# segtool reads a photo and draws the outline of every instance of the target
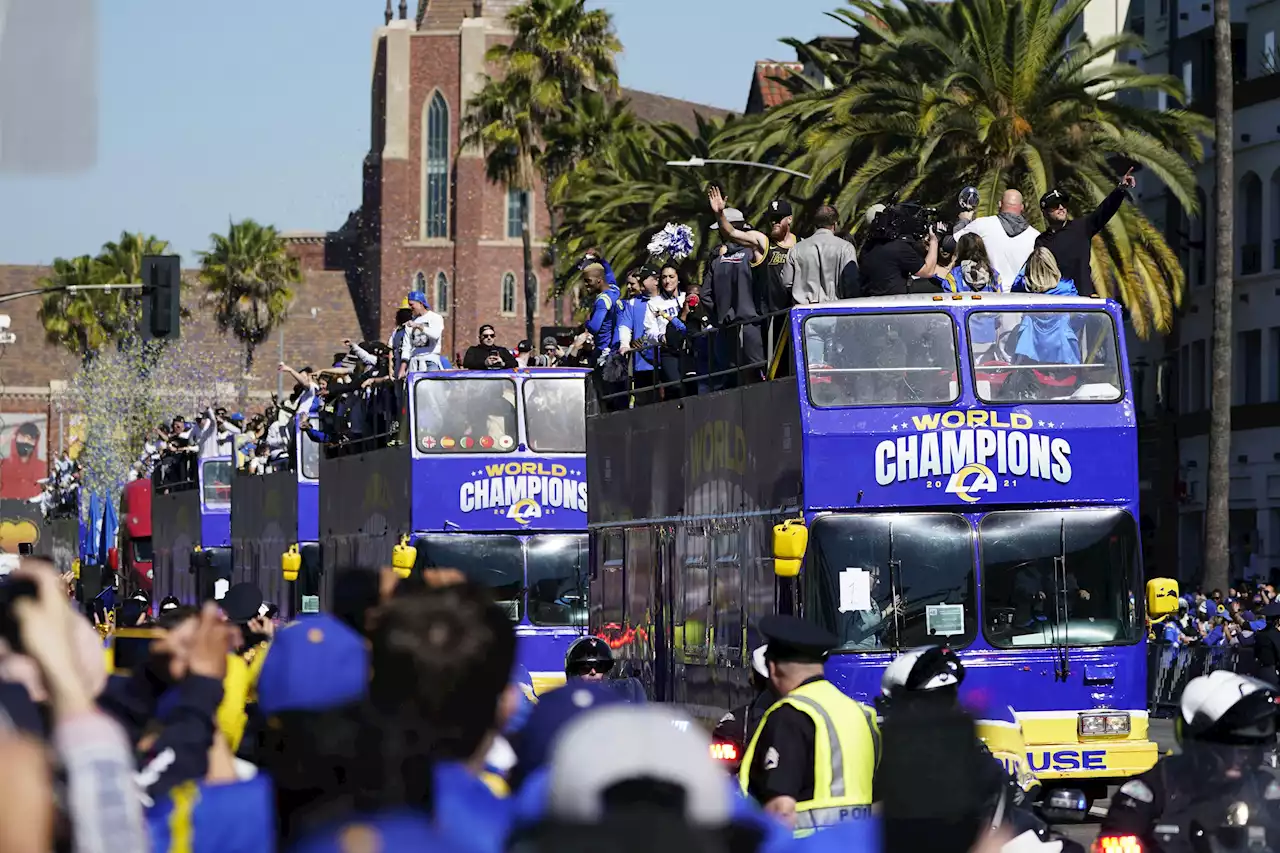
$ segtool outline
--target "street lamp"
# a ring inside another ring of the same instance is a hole
[[[674,167],[684,167],[699,168],[709,164],[718,164],[760,168],[781,172],[809,180],[812,180],[812,175],[762,162],[720,159],[706,159],[697,157],[682,161],[667,161],[666,165]]]

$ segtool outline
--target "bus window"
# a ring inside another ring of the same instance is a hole
[[[810,402],[817,407],[836,407],[944,404],[954,402],[959,397],[958,370],[955,325],[949,314],[941,312],[869,313],[809,316],[804,323],[804,341]]]
[[[585,429],[585,383],[581,376],[562,378],[532,378],[524,383],[526,430],[530,449],[536,452],[584,453],[586,448]]]
[[[417,447],[423,453],[440,454],[512,452],[519,442],[517,427],[514,382],[505,378],[485,379],[421,378],[415,385],[414,399]]]
[[[300,462],[301,472],[304,479],[313,480],[318,479],[319,473],[319,445],[305,432],[299,431]]]
[[[977,396],[985,402],[1116,402],[1122,397],[1123,389],[1115,327],[1112,317],[1105,311],[1075,312],[1050,310],[1033,312],[972,312],[967,320]]]
[[[984,589],[985,634],[996,648],[1067,645],[1084,646],[1136,642],[1140,637],[1138,603],[1142,582],[1137,527],[1131,515],[1120,509],[1059,511],[1037,510],[990,513],[978,525]]]
[[[152,562],[153,556],[152,540],[150,536],[131,540],[133,549],[132,559],[136,562],[145,563]]]
[[[604,545],[603,564],[598,583],[600,593],[598,604],[593,595],[591,600],[592,606],[599,607],[601,628],[620,630],[624,619],[623,584],[625,549],[624,530],[610,530],[603,534]]]
[[[531,537],[527,546],[528,602],[529,620],[533,625],[586,627],[588,619],[586,583],[587,573],[587,540],[585,534],[548,534]]]
[[[457,569],[470,581],[488,587],[498,605],[504,609],[513,622],[519,622],[523,615],[522,600],[525,583],[524,562],[520,539],[513,536],[499,535],[467,535],[428,534],[418,537],[418,549],[426,548],[427,567]]]
[[[715,536],[713,540],[714,550],[713,600],[714,610],[713,634],[717,659],[741,660],[741,648],[743,644],[743,621],[741,597],[742,575],[739,551],[739,533],[729,533]]]
[[[843,643],[837,651],[881,651],[944,642],[954,647],[966,644],[976,636],[976,591],[971,528],[965,517],[949,513],[825,515],[812,524],[809,546],[815,558],[810,563],[805,605],[808,617],[837,635]]]
[[[686,530],[684,534],[683,564],[677,572],[679,586],[675,593],[675,608],[674,623],[676,631],[675,642],[682,655],[676,659],[686,663],[706,663],[710,619],[710,579],[707,555],[708,547],[708,537],[702,530]]]
[[[231,499],[231,478],[233,471],[233,464],[231,460],[220,460],[205,461],[202,469],[203,491],[203,501],[206,506],[229,506]]]

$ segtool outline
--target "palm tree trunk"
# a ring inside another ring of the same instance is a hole
[[[248,387],[249,377],[253,368],[255,346],[251,341],[245,341],[245,359],[244,370],[240,382],[238,392],[238,407],[243,409],[247,403]]]
[[[1215,145],[1216,187],[1216,253],[1213,324],[1210,415],[1205,553],[1205,589],[1227,589],[1229,579],[1229,513],[1233,321],[1232,314],[1234,246],[1233,239],[1233,80],[1231,42],[1231,0],[1214,0],[1215,105],[1216,121]]]
[[[534,330],[534,315],[537,299],[537,291],[533,268],[530,221],[531,213],[531,206],[528,202],[526,194],[526,200],[522,207],[522,243],[523,253],[526,338],[534,348],[534,352],[538,351]]]
[[[555,275],[559,268],[558,263],[557,237],[558,231],[558,211],[551,201],[549,193],[544,193],[548,215],[549,231],[548,245],[554,288]],[[557,326],[562,326],[564,322],[564,295],[557,288],[554,297],[554,320]],[[550,186],[550,180],[545,183]]]

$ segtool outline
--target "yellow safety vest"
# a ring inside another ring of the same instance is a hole
[[[826,679],[804,684],[781,699],[770,708],[757,727],[740,768],[739,779],[742,792],[747,794],[755,750],[769,716],[781,706],[788,705],[806,714],[815,725],[815,765],[813,773],[813,799],[797,803],[795,835],[801,838],[819,829],[868,816],[873,797],[873,780],[880,756],[881,739],[874,711],[842,693]]]

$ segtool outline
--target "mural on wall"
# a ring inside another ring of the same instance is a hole
[[[41,492],[39,481],[48,475],[47,437],[47,416],[43,414],[2,413],[0,417],[0,499],[28,500]]]

